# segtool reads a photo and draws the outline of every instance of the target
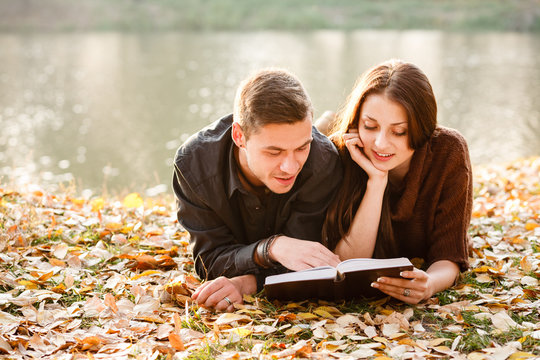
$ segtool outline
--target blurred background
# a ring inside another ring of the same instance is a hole
[[[177,148],[192,133],[231,111],[235,90],[240,81],[258,68],[273,66],[287,68],[302,80],[313,100],[316,118],[326,110],[336,110],[345,99],[359,75],[373,65],[393,57],[416,63],[430,77],[438,102],[440,124],[458,129],[467,139],[474,165],[508,161],[540,153],[540,0],[385,0],[287,0],[0,0],[0,183],[75,184],[79,191],[119,193],[135,191],[150,195],[170,192],[173,159]]]

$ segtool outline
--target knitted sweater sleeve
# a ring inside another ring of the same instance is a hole
[[[440,260],[449,260],[455,262],[463,272],[468,268],[468,230],[470,222],[472,207],[472,172],[466,142],[459,134],[450,148],[445,149],[446,162],[440,195],[434,216],[434,224],[431,236],[427,259],[430,264]]]

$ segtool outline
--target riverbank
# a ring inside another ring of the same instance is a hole
[[[218,1],[176,0],[159,1],[147,0],[80,0],[75,2],[67,0],[26,0],[22,1],[0,0],[0,32],[17,31],[29,32],[58,31],[227,31],[336,29],[343,30],[368,29],[435,29],[449,31],[540,31],[540,0],[505,1],[501,0],[441,0],[437,1],[423,0],[393,0],[381,1],[359,0],[345,0],[329,2],[324,0],[305,1],[301,0],[222,0]]]
[[[17,188],[0,185],[0,353],[9,354],[9,358],[73,359],[138,358],[166,359],[175,358],[200,359],[238,359],[307,357],[324,358],[334,355],[338,358],[413,358],[526,359],[540,355],[540,158],[531,158],[507,164],[475,168],[475,198],[470,234],[473,240],[469,271],[463,274],[456,286],[417,306],[408,306],[388,299],[372,302],[331,303],[327,302],[269,303],[264,296],[246,297],[244,304],[231,314],[213,313],[190,303],[190,294],[200,284],[193,272],[193,262],[188,250],[188,236],[176,223],[172,197],[144,198],[135,193],[119,198],[79,195],[71,189],[58,189],[51,193],[36,185]]]

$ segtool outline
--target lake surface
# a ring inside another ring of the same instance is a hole
[[[390,58],[399,58],[419,64],[431,80],[439,104],[439,123],[458,129],[467,139],[474,164],[509,161],[517,158],[540,154],[540,37],[536,34],[504,33],[449,33],[433,31],[317,31],[304,33],[290,32],[221,33],[166,33],[144,34],[109,33],[60,34],[0,34],[0,175],[2,182],[54,183],[74,180],[78,190],[138,191],[149,194],[170,191],[173,158],[177,147],[193,132],[231,111],[235,90],[238,83],[256,69],[269,66],[286,67],[302,80],[314,103],[316,117],[329,109],[334,110],[342,103],[360,74],[373,65]]]

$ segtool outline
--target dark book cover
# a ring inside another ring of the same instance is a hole
[[[400,277],[400,272],[414,269],[411,262],[406,258],[394,258],[390,259],[350,259],[339,264],[336,268],[328,267],[322,267],[270,276],[266,278],[264,287],[266,295],[269,299],[286,300],[302,300],[311,298],[329,300],[346,300],[386,296],[382,292],[370,286],[378,277]]]

